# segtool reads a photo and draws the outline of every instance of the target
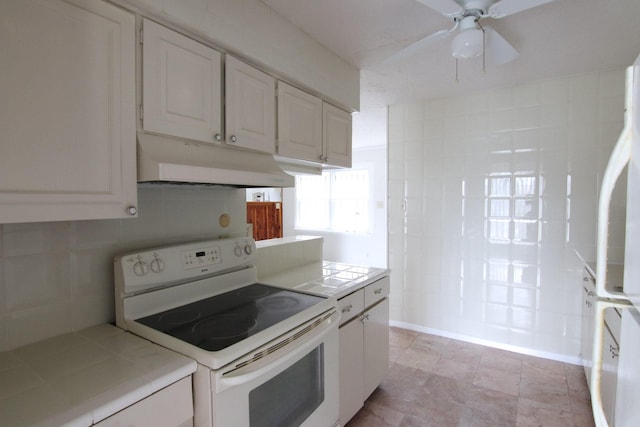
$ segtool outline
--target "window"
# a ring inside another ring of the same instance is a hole
[[[326,171],[320,176],[296,176],[296,212],[295,227],[299,229],[318,230],[342,232],[368,232],[370,228],[370,195],[369,170],[349,170]]]

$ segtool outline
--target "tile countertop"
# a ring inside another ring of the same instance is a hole
[[[280,286],[339,299],[389,274],[388,269],[359,266],[327,261],[310,263],[266,276],[261,276],[258,270],[258,280],[262,283]]]
[[[77,332],[66,334],[0,354],[0,426],[89,426],[106,418],[193,373],[197,367],[194,361],[158,346],[111,325],[103,324]]]

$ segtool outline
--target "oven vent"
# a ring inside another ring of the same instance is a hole
[[[331,310],[323,316],[318,318],[304,328],[287,338],[265,349],[254,354],[253,358],[242,362],[236,365],[236,370],[259,360],[275,352],[302,337],[328,319],[335,313],[335,310]]]

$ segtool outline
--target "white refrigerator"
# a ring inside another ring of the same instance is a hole
[[[599,427],[611,426],[622,427],[640,426],[640,55],[635,63],[626,70],[625,115],[624,128],[612,153],[603,178],[599,202],[597,247],[595,325],[593,348],[593,362],[591,374],[591,396],[595,423]],[[622,292],[615,292],[605,286],[607,282],[607,245],[609,218],[609,207],[614,185],[627,166],[627,212],[626,219],[624,277]],[[606,309],[616,307],[622,313],[616,393],[613,416],[608,421],[603,410],[601,389],[604,333],[604,313]]]

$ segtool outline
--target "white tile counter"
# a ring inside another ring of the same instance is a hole
[[[359,266],[327,261],[320,261],[305,264],[272,274],[262,275],[258,272],[258,278],[261,283],[276,285],[321,295],[334,297],[338,299],[358,290],[390,273],[388,269]]]
[[[192,360],[165,349],[113,326],[104,324],[73,333],[66,334],[0,354],[0,426],[18,427],[23,426],[90,426],[132,405],[174,383],[191,375],[196,370],[196,363]]]

